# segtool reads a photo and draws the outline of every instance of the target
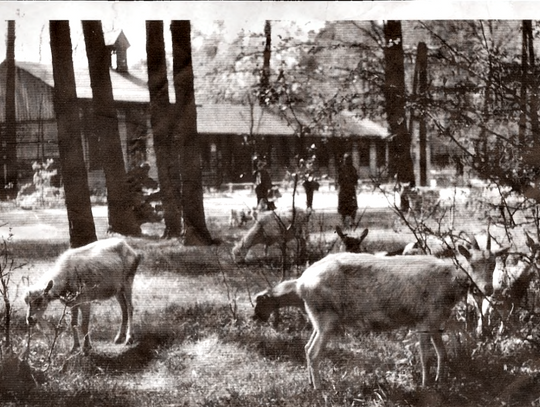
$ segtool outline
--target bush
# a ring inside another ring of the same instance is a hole
[[[57,175],[57,169],[53,168],[54,164],[54,160],[48,158],[45,163],[34,162],[32,166],[34,174],[32,183],[26,184],[21,187],[16,199],[17,206],[26,209],[60,207],[64,207],[65,198],[63,188],[51,186],[51,179]]]

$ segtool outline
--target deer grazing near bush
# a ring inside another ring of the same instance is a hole
[[[468,286],[475,285],[487,295],[492,293],[492,276],[495,265],[495,256],[508,249],[495,253],[471,249],[458,245],[455,259],[440,259],[433,256],[399,256],[385,257],[368,254],[339,253],[329,255],[308,267],[298,279],[279,284],[280,297],[299,298],[303,301],[314,330],[305,348],[306,353],[309,382],[315,388],[320,388],[320,376],[318,366],[319,357],[334,330],[341,325],[358,325],[367,331],[383,331],[406,327],[417,327],[420,335],[420,357],[422,368],[422,386],[427,384],[427,364],[425,353],[431,340],[437,354],[437,380],[441,380],[446,356],[441,331],[456,302],[466,294]]]
[[[497,263],[493,276],[493,295],[489,298],[484,298],[482,304],[482,309],[478,322],[477,331],[479,335],[484,333],[486,326],[491,325],[491,316],[493,312],[493,305],[496,305],[496,307],[503,318],[499,328],[499,335],[504,331],[504,322],[526,297],[528,289],[536,271],[540,268],[540,244],[534,241],[527,232],[524,232],[526,237],[526,245],[530,253],[512,253],[502,257]]]
[[[442,238],[437,236],[429,235],[424,238],[422,245],[417,241],[407,244],[403,250],[403,255],[407,256],[414,255],[424,255],[429,254],[439,258],[450,258],[454,256],[455,249],[458,245],[462,245],[466,247],[477,251],[481,250],[477,237],[481,238],[480,234],[477,236],[461,230],[457,235],[447,235]],[[476,335],[481,336],[483,329],[484,311],[482,307],[482,303],[490,303],[490,300],[478,293],[474,286],[467,293],[466,300],[466,304],[472,308],[472,313],[465,314],[477,320],[469,326],[476,326]],[[485,250],[491,251],[491,236],[489,232],[489,223],[486,235]],[[494,280],[495,278],[495,271],[499,266],[499,259],[497,259],[494,271]],[[467,326],[471,321],[467,317]]]
[[[232,256],[234,261],[239,263],[244,262],[248,252],[254,245],[265,244],[265,253],[270,245],[278,243],[283,244],[295,239],[298,241],[300,251],[299,256],[305,255],[307,224],[309,220],[309,214],[301,210],[288,211],[271,211],[259,212],[256,221],[237,244],[232,248]]]
[[[265,322],[269,319],[272,314],[281,308],[286,307],[296,307],[304,310],[304,303],[297,293],[294,289],[294,285],[296,284],[296,280],[288,280],[278,284],[272,288],[268,289],[256,294],[255,298],[254,319]]]
[[[304,310],[304,302],[294,291],[290,290],[290,280],[278,284],[272,288],[263,291],[255,295],[254,319],[265,322],[269,319],[272,314],[276,312],[281,308],[288,307],[296,307]],[[359,237],[354,237],[344,233],[340,226],[336,226],[335,230],[341,240],[346,251],[353,253],[361,253],[361,244],[368,234],[368,228],[364,229]]]
[[[30,326],[35,325],[42,317],[49,303],[54,300],[60,300],[67,306],[71,308],[71,320],[73,340],[73,352],[81,347],[77,330],[79,308],[82,315],[81,329],[84,336],[83,353],[92,348],[88,332],[91,302],[97,300],[103,300],[115,296],[120,305],[122,313],[122,321],[114,342],[129,344],[133,343],[132,328],[133,309],[132,300],[132,287],[135,274],[142,256],[132,249],[124,239],[112,238],[94,242],[82,247],[67,250],[58,258],[54,267],[48,272],[43,275],[39,282],[28,288],[25,297],[27,308],[26,322]]]

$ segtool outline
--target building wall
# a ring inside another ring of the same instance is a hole
[[[290,136],[268,136],[256,140],[256,146],[249,142],[246,137],[238,135],[231,135],[201,134],[201,165],[203,176],[203,186],[213,188],[218,188],[224,184],[233,183],[250,183],[254,181],[252,176],[253,168],[252,157],[254,153],[261,157],[266,157],[268,168],[274,183],[279,183],[285,179],[287,172],[293,173],[296,171],[299,146],[297,138]],[[309,152],[302,155],[304,159],[310,154],[315,154],[317,158],[317,176],[323,176],[335,179],[337,174],[337,169],[345,152],[353,153],[360,178],[368,179],[380,173],[386,162],[386,141],[374,139],[362,139],[340,138],[325,139],[318,137],[310,137],[303,140],[304,151]]]
[[[19,171],[19,180],[21,185],[32,181],[33,174],[32,165],[35,162],[43,162],[48,159],[53,159],[58,163],[59,155],[57,141],[57,130],[55,121],[51,120],[47,121],[18,123],[17,128],[17,152]]]

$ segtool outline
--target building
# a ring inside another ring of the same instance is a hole
[[[297,157],[310,146],[315,146],[321,171],[333,178],[340,157],[346,151],[352,151],[355,162],[363,179],[375,174],[386,162],[387,156],[386,149],[388,132],[384,127],[365,119],[356,118],[353,113],[343,113],[338,132],[305,135],[300,138],[284,118],[266,109],[256,106],[221,104],[205,104],[197,106],[197,122],[202,150],[201,162],[205,186],[217,188],[224,183],[237,182],[251,182],[252,158],[254,154],[266,155],[273,177],[277,180],[284,176],[286,171],[295,168]],[[32,163],[50,158],[58,160],[57,131],[53,100],[54,79],[51,65],[16,61],[16,94],[17,146],[20,186],[32,178]],[[151,166],[150,175],[157,178],[149,113],[149,94],[144,76],[139,72],[132,73],[128,70],[127,49],[130,45],[122,31],[105,34],[105,41],[111,56],[111,79],[126,170],[143,161],[148,161]],[[75,68],[76,89],[79,101],[84,155],[89,175],[89,183],[92,190],[103,191],[105,186],[97,148],[99,136],[94,129],[92,111],[92,93],[88,68]],[[5,61],[0,66],[0,100],[5,100],[6,66]],[[5,127],[5,109],[0,109],[0,124]],[[175,98],[172,90],[169,97]]]

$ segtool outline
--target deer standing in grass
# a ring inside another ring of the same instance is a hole
[[[89,324],[91,301],[102,300],[115,296],[120,305],[122,313],[122,321],[114,342],[129,344],[133,343],[132,326],[133,313],[132,296],[132,287],[135,274],[141,259],[141,255],[128,245],[125,240],[117,238],[112,238],[94,242],[79,248],[69,249],[60,256],[51,270],[42,276],[39,282],[28,288],[25,297],[27,308],[26,322],[30,326],[35,325],[42,317],[49,303],[54,300],[60,300],[67,306],[71,308],[71,318],[73,341],[72,352],[80,349],[80,343],[77,328],[80,309],[82,316],[81,330],[84,336],[83,349],[84,354],[91,348],[91,344],[88,330]]]
[[[494,291],[491,298],[484,298],[482,302],[482,308],[478,322],[477,331],[479,335],[484,334],[487,327],[491,325],[491,318],[494,310],[492,305],[496,305],[501,320],[498,333],[502,334],[505,328],[505,322],[516,309],[526,301],[530,284],[540,268],[540,244],[534,241],[527,232],[524,232],[526,238],[525,243],[529,250],[529,254],[518,252],[509,254],[502,257],[495,268],[493,280]]]
[[[433,256],[404,256],[382,257],[369,254],[340,253],[330,255],[315,263],[305,270],[300,278],[279,284],[281,295],[297,296],[303,301],[313,327],[313,332],[305,348],[306,353],[309,382],[316,389],[320,388],[319,357],[334,331],[341,325],[358,325],[366,331],[383,331],[406,327],[411,328],[416,327],[420,336],[420,357],[422,368],[422,386],[428,384],[427,363],[425,354],[431,340],[437,355],[437,380],[441,380],[446,359],[446,353],[441,332],[453,306],[467,293],[467,288],[475,284],[486,296],[492,293],[492,276],[495,265],[495,256],[508,249],[502,249],[499,253],[470,249],[458,245],[455,259],[440,259]]]
[[[232,248],[232,256],[234,261],[238,263],[244,263],[248,252],[253,247],[260,244],[265,244],[265,255],[271,245],[278,243],[282,245],[293,240],[297,241],[299,248],[298,258],[304,256],[306,249],[307,227],[310,213],[300,210],[286,210],[284,211],[268,211],[259,213],[255,222],[236,245]]]

